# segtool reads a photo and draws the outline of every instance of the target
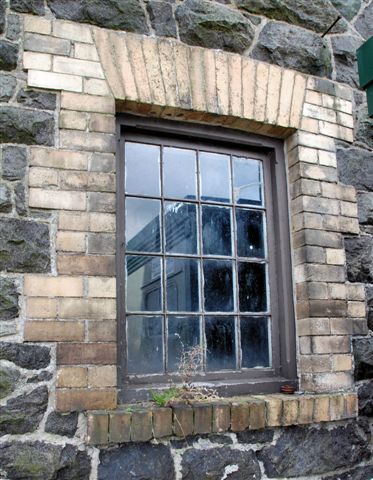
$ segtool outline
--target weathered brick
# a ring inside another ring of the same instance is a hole
[[[267,93],[268,83],[269,69],[269,65],[262,63],[258,63],[256,73],[256,86],[255,90],[254,111],[254,116],[255,120],[263,122],[265,120],[266,108]],[[281,105],[282,97],[280,97],[280,105],[278,119],[279,117],[278,123],[282,125],[281,119]]]
[[[253,430],[265,428],[265,402],[257,400],[251,400],[248,402],[249,406],[249,428]]]
[[[74,57],[79,59],[95,61],[99,61],[99,59],[97,51],[95,45],[91,45],[84,43],[74,42]]]
[[[312,344],[312,349],[313,353],[319,354],[328,353],[350,353],[350,347],[349,338],[346,336],[315,336],[311,338]]]
[[[298,415],[299,405],[298,400],[297,398],[285,399],[284,397],[283,402],[282,425],[293,425],[298,423]]]
[[[89,231],[94,232],[104,232],[108,233],[111,232],[115,232],[116,226],[116,219],[115,215],[111,214],[101,213],[97,212],[95,213],[91,213],[89,219],[90,217],[89,226]]]
[[[193,410],[190,406],[184,405],[180,405],[182,406],[177,406],[173,407],[173,429],[175,435],[181,437],[185,437],[192,434],[194,426],[193,417]]]
[[[109,418],[108,414],[102,413],[99,414],[95,413],[93,414],[89,414],[87,418],[87,443],[91,445],[107,444],[108,440],[109,426]]]
[[[57,258],[57,269],[60,274],[70,274],[75,275],[84,274],[88,275],[111,276],[115,275],[115,256],[113,255],[108,256],[100,255],[59,255]]]
[[[347,313],[349,317],[361,318],[366,316],[366,307],[365,302],[349,301],[347,305]]]
[[[343,354],[336,354],[332,356],[332,362],[333,368],[332,366],[333,371],[351,371],[353,366],[352,365],[352,358],[350,354],[343,355]]]
[[[312,373],[327,372],[331,371],[332,367],[331,355],[321,355],[301,355],[299,359],[300,370],[304,373]]]
[[[113,99],[108,97],[97,96],[91,95],[77,94],[66,92],[62,92],[61,97],[61,109],[75,110],[89,112],[115,114],[115,104]]]
[[[116,281],[115,277],[110,278],[98,277],[88,277],[88,296],[92,297],[115,298],[116,296]]]
[[[249,428],[250,420],[249,410],[249,406],[247,402],[237,403],[239,402],[233,402],[231,405],[231,430],[235,432],[238,431],[243,431]]]
[[[330,420],[329,405],[329,397],[327,396],[317,396],[314,400],[314,412],[313,419],[316,423]]]
[[[330,398],[330,420],[333,421],[339,420],[343,418],[344,418],[344,411],[345,413],[344,404],[344,398],[342,394],[338,394],[336,395],[332,395]]]
[[[56,406],[58,411],[65,412],[91,410],[110,409],[114,409],[117,404],[116,397],[117,399],[116,389],[57,389],[56,394]]]
[[[27,298],[27,306],[26,310],[28,318],[56,318],[57,314],[57,302],[55,299],[43,298]]]
[[[299,126],[302,116],[302,110],[304,102],[304,98],[306,85],[306,78],[300,74],[296,74],[295,77],[293,93],[292,97],[292,101],[290,117],[290,126],[295,128],[299,128]]]
[[[24,52],[23,57],[23,68],[29,70],[39,70],[47,71],[51,70],[52,62],[52,57],[50,54],[46,54],[33,52]]]
[[[107,365],[115,365],[117,360],[116,355],[116,345],[112,343],[106,343],[88,344],[84,343],[66,344],[57,344],[57,365],[82,365],[86,364]]]
[[[69,57],[57,56],[53,56],[53,71],[56,72],[71,75],[75,75],[80,76],[97,78],[101,79],[105,78],[102,69],[100,62],[94,62],[86,60],[82,60]]]
[[[24,49],[27,51],[33,51],[41,53],[50,53],[56,55],[69,55],[71,47],[71,43],[69,40],[56,38],[51,36],[34,34],[35,33],[25,33]]]
[[[54,22],[53,27],[53,35],[57,37],[78,41],[86,43],[93,43],[92,37],[89,26],[75,23],[58,20]]]
[[[199,434],[210,433],[212,430],[212,406],[204,404],[193,404],[194,416],[194,433]]]
[[[28,75],[28,86],[40,88],[44,88],[68,91],[75,92],[82,92],[83,85],[81,77],[72,75],[67,75],[62,73],[58,73],[43,71],[33,70],[29,70]]]
[[[275,124],[277,119],[279,104],[282,71],[280,67],[274,65],[270,65],[269,70],[268,87],[267,96],[266,111],[265,118],[268,123]]]
[[[138,96],[138,101],[148,104],[152,102],[151,93],[144,56],[142,46],[136,38],[132,36],[127,36],[125,40],[128,51],[129,57],[130,62],[132,66],[131,70],[134,75],[137,88]]]
[[[131,421],[131,441],[136,442],[146,442],[152,438],[152,414],[151,410],[136,410],[132,412]]]
[[[83,279],[80,277],[61,276],[55,277],[26,274],[24,280],[24,294],[28,296],[37,296],[39,297],[44,296],[65,297],[63,296],[72,297],[79,297],[83,295]]]
[[[217,433],[222,432],[228,431],[230,427],[230,405],[227,403],[220,402],[222,403],[213,403],[213,408],[212,431]]]
[[[88,194],[88,210],[92,212],[111,213],[115,212],[116,202],[116,195],[109,193],[93,192]]]
[[[172,409],[165,407],[159,407],[153,409],[153,426],[154,438],[160,438],[170,436],[172,435]]]
[[[60,143],[63,148],[70,148],[74,149],[76,148],[82,150],[98,152],[106,152],[108,153],[115,152],[115,137],[116,136],[104,133],[88,132],[83,132],[72,130],[60,130]]]
[[[94,153],[92,156],[89,167],[90,171],[106,173],[111,173],[115,172],[116,168],[116,162],[114,154],[98,153]]]
[[[89,227],[89,214],[83,213],[78,213],[62,211],[63,212],[59,212],[58,226],[59,230],[78,231],[88,231]]]
[[[86,243],[85,234],[81,232],[58,232],[56,239],[56,248],[58,251],[71,252],[85,252],[86,248]]]
[[[115,133],[116,129],[115,117],[112,115],[95,114],[91,114],[89,125],[89,130],[95,132],[111,133]]]
[[[29,171],[29,187],[41,187],[45,188],[58,186],[58,173],[55,169],[36,167],[31,167]]]
[[[107,320],[103,321],[98,320],[96,321],[87,321],[88,327],[88,340],[91,342],[115,342],[117,339],[117,326],[116,321],[111,321]]]
[[[57,370],[57,386],[60,388],[80,388],[88,386],[87,375],[87,367],[59,367]]]
[[[352,323],[351,319],[347,318],[331,318],[330,321],[331,329],[331,333],[334,335],[350,335],[352,332]]]
[[[281,88],[280,100],[279,107],[279,112],[277,120],[277,124],[285,126],[289,126],[290,122],[291,103],[293,90],[294,86],[295,76],[295,72],[290,70],[284,70],[283,72]]]
[[[310,133],[318,134],[319,132],[319,124],[318,120],[306,117],[302,117],[301,122],[301,130]]]
[[[113,387],[117,385],[116,365],[106,365],[104,366],[97,366],[88,368],[88,383],[89,387]]]
[[[257,63],[250,59],[243,57],[242,60],[242,73],[243,83],[242,87],[243,107],[243,117],[251,119],[254,115],[254,97],[255,91],[256,75]]]
[[[265,398],[266,408],[266,425],[270,427],[279,426],[281,425],[283,409],[283,403],[281,398],[271,397]]]
[[[31,165],[63,169],[82,170],[86,170],[88,163],[88,154],[84,152],[70,151],[60,149],[58,150],[53,150],[35,147],[31,149]]]
[[[51,21],[45,18],[32,15],[24,15],[24,28],[25,32],[37,33],[45,35],[49,35],[51,32],[52,25]]]
[[[81,210],[86,210],[86,193],[57,190],[49,190],[37,188],[30,188],[29,193],[29,205],[30,207],[46,209]]]
[[[345,394],[345,413],[347,418],[353,418],[358,416],[358,398],[357,394],[353,392],[354,393],[351,393]]]
[[[60,128],[79,130],[86,130],[88,123],[88,118],[86,112],[81,112],[66,110],[61,110],[59,118],[59,124]]]
[[[299,402],[299,410],[298,423],[301,424],[307,424],[312,423],[313,419],[314,399],[315,398],[310,397],[300,396],[298,400]]]
[[[315,335],[330,335],[330,322],[329,318],[303,318],[297,320],[297,327],[298,335],[302,336]]]
[[[116,319],[116,304],[115,300],[103,298],[97,299],[61,298],[59,308],[59,314],[60,318],[68,318],[97,319],[101,320],[108,319]]]
[[[89,234],[88,239],[88,253],[97,254],[114,254],[116,249],[115,247],[116,241],[115,235],[112,234],[96,233],[94,234]]]
[[[25,323],[24,336],[25,341],[48,342],[60,342],[83,341],[85,334],[83,322],[46,321],[28,321]]]
[[[118,411],[120,412],[111,413],[109,416],[109,442],[114,443],[124,443],[130,441],[131,413]]]
[[[329,137],[300,131],[298,134],[298,144],[300,145],[327,151],[335,152],[335,148],[336,150],[334,139]]]

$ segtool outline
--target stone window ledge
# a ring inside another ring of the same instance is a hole
[[[123,405],[112,411],[97,411],[87,412],[88,421],[87,434],[87,442],[92,445],[100,445],[129,442],[144,442],[156,438],[161,438],[174,436],[181,437],[197,434],[232,432],[239,432],[247,429],[256,430],[270,427],[298,425],[334,421],[356,417],[358,413],[357,404],[357,394],[353,392],[306,395],[302,394],[287,395],[282,394],[246,396],[195,402],[188,404],[180,404],[167,407],[158,407],[148,404],[133,404]]]

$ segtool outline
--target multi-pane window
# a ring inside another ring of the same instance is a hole
[[[159,135],[129,132],[121,141],[121,161],[123,208],[120,212],[123,228],[119,229],[123,251],[120,276],[123,296],[120,300],[123,317],[125,342],[120,343],[125,378],[165,378],[177,375],[181,353],[199,345],[203,355],[200,377],[219,378],[219,374],[241,374],[245,372],[274,372],[274,360],[278,363],[278,308],[271,305],[273,297],[270,287],[270,278],[275,270],[275,241],[268,238],[270,231],[274,235],[273,210],[269,200],[272,187],[267,155],[257,149],[245,149],[220,144]]]

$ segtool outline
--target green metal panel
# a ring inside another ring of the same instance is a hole
[[[367,95],[368,109],[368,113],[370,117],[373,117],[373,81],[368,87],[366,91]]]
[[[363,44],[357,51],[357,55],[360,83],[361,87],[365,88],[369,83],[373,82],[373,36]]]

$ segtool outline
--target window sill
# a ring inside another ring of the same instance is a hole
[[[123,405],[112,411],[101,411],[87,412],[88,419],[87,440],[90,445],[103,445],[130,442],[144,442],[156,438],[173,437],[186,437],[190,435],[201,434],[232,432],[238,432],[246,430],[257,430],[270,427],[297,425],[334,421],[356,417],[358,413],[357,406],[357,394],[353,392],[342,392],[344,393],[307,395],[303,394],[286,395],[281,394],[242,396],[215,400],[194,402],[190,404],[180,404],[169,407],[157,407],[151,404],[133,404]]]

